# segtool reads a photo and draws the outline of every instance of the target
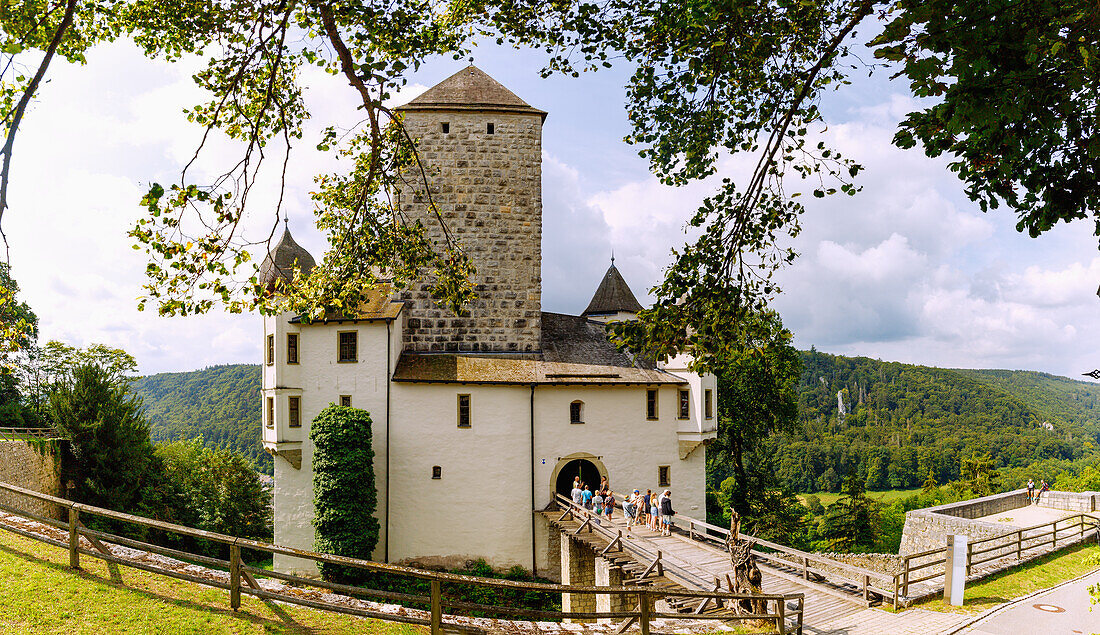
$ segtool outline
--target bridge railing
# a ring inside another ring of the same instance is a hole
[[[13,441],[32,439],[48,439],[55,438],[59,435],[53,427],[31,427],[27,428],[11,427],[0,427],[0,440]]]
[[[624,534],[621,530],[603,526],[596,514],[561,494],[555,494],[555,502],[562,513],[558,520],[564,520],[570,517],[581,524],[571,532],[577,535],[585,531],[598,534],[608,543],[600,555],[617,550],[631,554],[637,561],[649,564],[642,577],[654,573],[668,577],[690,587],[704,590],[679,592],[653,591],[653,595],[698,598],[702,601],[701,607],[709,605],[711,600],[718,600],[713,594],[719,592],[720,581],[702,578],[688,568],[687,564],[658,550],[654,549],[629,534]],[[767,611],[766,616],[756,615],[726,615],[724,619],[750,620],[757,619],[774,620],[785,625],[788,619],[794,623],[790,626],[785,626],[783,632],[802,632],[804,605],[804,594],[737,594],[742,599],[762,600],[775,605],[774,613]],[[682,620],[685,615],[676,613],[666,614],[659,614],[666,617],[679,616]],[[792,600],[796,604],[792,610],[785,605]]]
[[[693,619],[762,620],[774,622],[777,633],[801,633],[802,594],[758,596],[718,591],[692,591],[684,594],[637,587],[593,587],[512,581],[436,572],[290,548],[284,546],[202,530],[75,502],[0,482],[0,490],[56,505],[65,511],[65,522],[29,512],[12,505],[0,504],[0,510],[67,532],[66,541],[0,521],[0,529],[68,550],[70,568],[79,569],[82,556],[90,556],[107,562],[228,591],[230,608],[238,610],[242,594],[324,610],[370,618],[429,626],[433,634],[441,633],[445,624],[471,630],[470,626],[459,621],[463,616],[481,613],[510,619],[573,620],[618,619],[638,621],[644,635],[649,633],[651,620],[661,618],[686,619],[685,614],[654,611],[654,601],[662,596],[681,595],[706,598],[715,603],[758,598],[776,603],[776,611],[753,615],[706,614],[689,616]],[[287,556],[429,582],[429,595],[392,592],[269,571],[247,565],[241,558],[241,549]],[[554,611],[468,602],[443,595],[443,584],[516,591],[618,596],[635,609],[614,611]],[[228,546],[229,560],[187,552],[88,528],[80,520],[89,515]],[[397,601],[425,607],[422,611],[398,614],[324,601],[322,594],[314,598],[264,589],[257,579],[266,576],[307,588],[312,587],[361,598]],[[112,543],[228,571],[228,580],[168,569],[115,555],[105,543]],[[797,600],[797,624],[788,626],[786,600]]]

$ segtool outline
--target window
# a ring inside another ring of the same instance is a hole
[[[432,479],[441,479],[441,466],[432,466]]]
[[[270,365],[274,364],[275,356],[275,336],[272,334],[267,336],[267,347],[266,364]]]
[[[266,424],[268,428],[274,428],[274,398],[268,396],[266,406],[267,404],[266,413]]]
[[[570,424],[583,424],[583,402],[578,400],[570,403]]]
[[[353,331],[341,332],[338,335],[338,362],[343,363],[353,363],[357,361],[357,332]]]
[[[665,487],[670,486],[670,466],[658,466],[658,487]]]
[[[449,132],[449,123],[447,122],[442,122],[441,125],[441,129],[443,134],[448,134]]]
[[[300,397],[292,396],[288,398],[288,426],[294,428],[301,426],[300,409]]]
[[[470,400],[470,394],[460,394],[458,397],[458,427],[463,428],[467,428],[471,427]]]
[[[688,390],[679,390],[679,413],[678,415],[679,419],[689,419],[689,407],[690,403],[689,392]]]
[[[299,364],[299,354],[298,347],[299,335],[295,333],[288,333],[287,338],[287,364]]]
[[[496,133],[495,132],[495,127],[494,123],[487,123],[486,132],[486,133],[491,135]]]
[[[713,405],[712,390],[707,388],[704,392],[704,411],[706,420],[713,419]]]
[[[340,405],[344,407],[351,407],[352,401],[351,395],[340,395]]]
[[[655,389],[648,389],[646,392],[646,416],[648,420],[658,420],[658,391]]]

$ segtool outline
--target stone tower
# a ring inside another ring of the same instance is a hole
[[[400,298],[405,302],[406,326],[403,335],[405,350],[420,352],[491,352],[534,353],[540,350],[541,308],[541,131],[546,112],[535,109],[479,69],[470,65],[399,108],[410,136],[418,142],[419,156],[427,169],[430,192],[447,227],[477,268],[475,281],[478,297],[461,316],[433,303],[425,283],[415,283]],[[419,175],[401,193],[401,205],[408,218],[423,222],[431,239],[440,246],[444,240],[443,228],[427,206]]]

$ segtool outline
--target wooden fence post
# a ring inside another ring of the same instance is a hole
[[[658,549],[656,561],[657,567],[656,571],[658,576],[662,576],[663,574],[662,552]]]
[[[1018,561],[1022,559],[1022,529],[1017,532],[1017,559]]]
[[[648,595],[645,591],[638,591],[639,605],[639,622],[641,635],[650,635],[650,611]]]
[[[869,575],[864,574],[863,579],[863,599],[865,602],[869,601]]]
[[[431,586],[431,633],[434,635],[440,635],[442,632],[442,611],[441,582],[437,579],[432,579],[430,584]]]
[[[777,631],[782,634],[786,635],[785,614],[785,601],[782,597],[776,600],[777,614]]]
[[[231,608],[235,611],[239,609],[241,597],[240,583],[241,579],[240,571],[241,561],[241,553],[240,546],[233,543],[230,547],[230,582]]]
[[[1056,550],[1057,544],[1057,533],[1058,529],[1057,528],[1058,520],[1055,520],[1052,526],[1052,551]]]
[[[808,558],[805,556],[801,556],[802,565],[803,571],[803,577],[806,581],[809,579],[808,564]]]
[[[895,574],[893,581],[893,607],[896,612],[899,607],[899,578],[900,574]]]
[[[904,561],[903,585],[902,594],[906,599],[908,597],[909,585],[910,559],[908,556]]]
[[[74,505],[69,508],[68,518],[69,526],[69,546],[70,568],[76,569],[80,569],[79,538],[79,508]]]

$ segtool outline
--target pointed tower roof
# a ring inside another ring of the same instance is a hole
[[[532,107],[476,66],[471,65],[434,86],[404,105],[396,109],[400,111],[457,110],[499,111],[538,114],[545,120],[547,113]]]
[[[611,265],[605,274],[588,306],[582,314],[583,317],[592,314],[612,314],[620,312],[638,313],[644,309],[634,295],[614,264],[613,258]]]
[[[260,267],[258,279],[260,284],[265,288],[271,290],[279,278],[289,283],[293,278],[295,263],[301,270],[303,275],[307,275],[316,264],[314,258],[302,247],[293,240],[288,228],[286,228],[283,235],[277,244],[265,258]]]

